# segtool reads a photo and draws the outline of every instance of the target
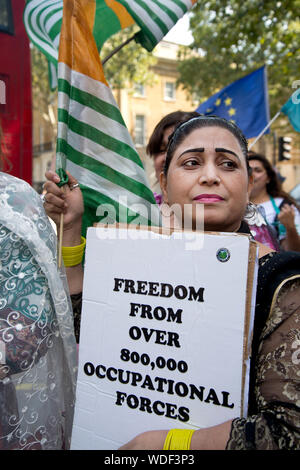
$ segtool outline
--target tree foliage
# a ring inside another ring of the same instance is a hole
[[[194,40],[191,46],[181,48],[178,68],[180,76],[178,82],[192,95],[202,102],[217,91],[234,81],[250,73],[266,63],[268,72],[268,83],[271,114],[275,114],[294,91],[292,87],[294,81],[299,79],[300,60],[300,21],[300,0],[246,0],[242,2],[238,0],[199,0],[191,13],[190,26]]]
[[[156,63],[156,58],[133,39],[123,47],[106,62],[104,66],[104,72],[107,80],[112,88],[119,89],[126,87],[130,84],[136,83],[147,84],[151,84],[154,79],[154,74],[150,68]],[[100,54],[102,61],[113,51],[119,46],[132,37],[137,27],[133,26],[116,34],[106,41]]]
[[[48,70],[48,65],[47,60],[44,54],[31,43],[31,70],[33,101],[33,105],[35,109],[39,109],[45,112],[50,104],[56,96],[56,92],[52,92],[49,85]]]

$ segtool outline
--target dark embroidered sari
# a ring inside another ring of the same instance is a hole
[[[291,252],[284,253],[272,253],[260,259],[256,305],[251,372],[248,419],[235,419],[232,424],[231,435],[227,445],[227,449],[234,450],[273,450],[284,449],[289,450],[300,449],[300,324],[300,254]]]

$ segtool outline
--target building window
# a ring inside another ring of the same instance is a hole
[[[164,95],[164,99],[167,100],[175,100],[175,83],[173,82],[166,82],[165,84]]]
[[[145,116],[143,115],[136,115],[135,120],[135,132],[134,130],[135,144],[137,146],[144,146],[145,144]]]
[[[140,83],[136,83],[134,86],[134,96],[139,97],[144,97],[146,96],[145,89],[145,85]]]
[[[6,85],[5,81],[0,79],[0,105],[5,105],[6,103]]]
[[[5,32],[10,34],[14,34],[13,18],[12,11],[11,0],[0,0],[0,30],[1,32]]]
[[[10,109],[9,102],[9,76],[0,74],[0,114],[8,114]]]

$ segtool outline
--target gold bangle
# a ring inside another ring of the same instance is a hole
[[[71,267],[80,264],[82,261],[85,248],[86,244],[86,239],[83,237],[81,237],[81,244],[76,246],[68,247],[62,247],[62,255],[65,267]]]
[[[190,449],[191,441],[192,436],[195,431],[196,430],[182,429],[173,429],[169,431],[165,440],[163,450],[188,450]]]

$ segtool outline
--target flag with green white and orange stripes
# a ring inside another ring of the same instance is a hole
[[[183,15],[195,4],[197,0],[95,0],[95,12],[93,18],[92,30],[99,52],[105,41],[115,33],[134,24],[138,25],[139,29],[135,36],[135,40],[151,52],[156,45],[170,30]],[[56,88],[56,72],[58,57],[58,52],[63,12],[63,0],[28,0],[24,10],[24,22],[27,33],[31,41],[46,55],[49,64],[51,89]]]
[[[78,180],[83,193],[85,208],[83,228],[84,235],[87,227],[100,220],[107,222],[135,223],[153,225],[160,225],[159,211],[152,192],[149,187],[145,171],[104,75],[93,33],[93,27],[96,10],[96,0],[64,0],[63,18],[60,41],[58,65],[58,128],[56,170],[67,170]]]

